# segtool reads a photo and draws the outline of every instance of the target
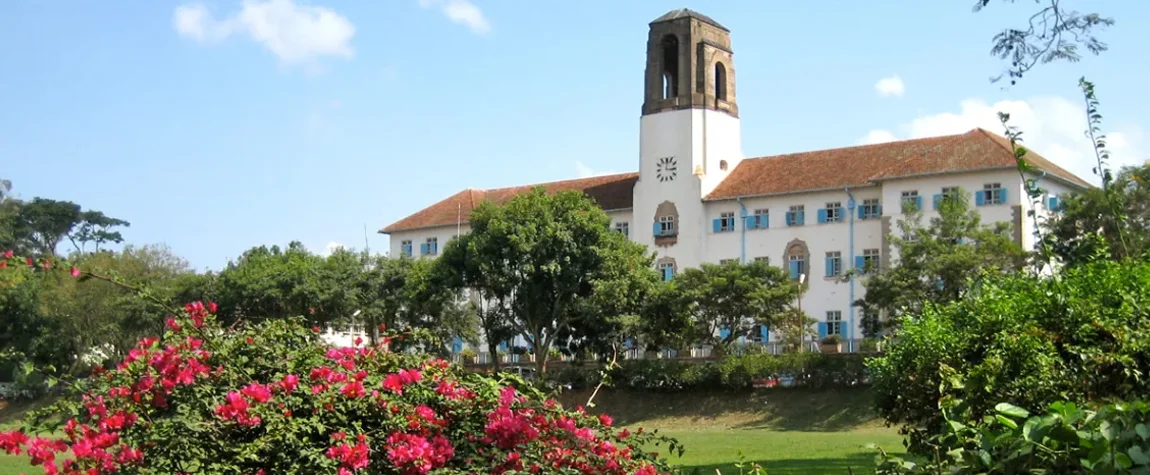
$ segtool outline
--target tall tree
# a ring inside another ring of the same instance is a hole
[[[470,293],[472,301],[476,302],[476,317],[494,367],[499,368],[498,348],[501,343],[514,337],[517,333],[511,323],[510,294],[500,275],[483,272],[481,266],[486,265],[487,261],[473,258],[478,252],[476,237],[469,233],[452,240],[447,244],[436,262],[435,285],[440,285],[457,291]]]
[[[1141,256],[1150,257],[1150,164],[1136,167],[1125,167],[1115,176],[1110,186],[1109,201],[1107,189],[1093,188],[1064,197],[1059,210],[1046,221],[1047,235],[1051,248],[1064,264],[1073,265],[1099,259],[1119,260]],[[1115,207],[1124,219],[1118,219],[1114,212]]]
[[[983,226],[978,211],[970,209],[970,194],[960,189],[955,192],[944,196],[939,205],[939,215],[924,226],[922,211],[909,208],[898,224],[900,233],[889,237],[898,259],[891,265],[866,271],[873,274],[864,282],[865,296],[855,303],[864,309],[864,333],[873,335],[880,325],[875,320],[882,311],[895,318],[902,314],[918,314],[927,303],[940,303],[958,300],[969,290],[972,283],[982,272],[993,271],[1013,272],[1025,266],[1027,255],[1012,237],[1010,224],[1001,222]]]
[[[1114,24],[1114,19],[1095,13],[1080,13],[1064,8],[1062,0],[1034,0],[1043,7],[1031,15],[1025,25],[1005,29],[993,38],[991,54],[1010,62],[1003,72],[991,80],[996,82],[1005,77],[1013,84],[1036,65],[1061,60],[1075,62],[1081,59],[1080,48],[1084,48],[1091,53],[1096,55],[1107,50],[1109,45],[1095,37],[1095,32]],[[978,12],[990,5],[993,0],[975,0],[974,11]],[[1007,4],[1016,0],[1005,0]]]
[[[727,346],[741,337],[750,336],[755,324],[775,326],[797,296],[797,284],[791,280],[785,271],[761,261],[757,261],[745,264],[733,261],[720,265],[705,263],[698,268],[689,268],[677,275],[673,282],[679,293],[682,305],[686,307],[690,313],[698,335],[718,345]]]
[[[472,213],[470,238],[466,240],[462,272],[481,273],[487,295],[508,305],[511,326],[532,345],[538,371],[545,372],[550,350],[559,342],[563,329],[572,328],[575,335],[590,324],[588,320],[601,317],[601,312],[587,312],[581,299],[590,298],[610,282],[627,281],[637,274],[626,269],[651,268],[652,258],[643,246],[629,241],[622,235],[609,230],[610,219],[594,202],[579,192],[546,193],[542,188],[515,197],[500,207],[486,201]]]

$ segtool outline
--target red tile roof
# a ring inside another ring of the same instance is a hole
[[[400,220],[380,230],[381,234],[439,226],[454,225],[458,222],[467,223],[472,212],[482,201],[491,201],[497,204],[504,203],[514,196],[531,190],[536,187],[543,187],[549,194],[561,191],[577,190],[583,192],[606,210],[626,209],[632,206],[634,185],[638,178],[638,173],[626,173],[522,186],[485,190],[467,189]]]
[[[748,159],[743,160],[732,172],[706,199],[711,200],[732,199],[736,197],[792,193],[871,185],[883,180],[914,176],[998,169],[1012,169],[1016,167],[1009,141],[981,128],[961,134]],[[467,223],[472,210],[485,199],[500,204],[520,193],[541,185],[549,192],[581,190],[607,210],[631,208],[637,173],[620,174],[488,190],[464,190],[379,230],[385,233]],[[1033,166],[1071,184],[1087,188],[1091,184],[1029,150],[1025,158]]]
[[[879,181],[903,177],[997,169],[1013,169],[1017,166],[1008,140],[983,129],[975,129],[962,134],[782,155],[743,160],[730,175],[707,196],[707,200],[731,199],[736,197],[790,193],[869,185]],[[1035,167],[1072,184],[1083,187],[1090,187],[1088,183],[1029,149],[1025,159]]]

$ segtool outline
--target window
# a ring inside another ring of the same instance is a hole
[[[936,210],[940,208],[942,201],[945,197],[951,197],[955,198],[959,196],[959,187],[943,187],[941,194],[934,195],[933,200],[933,205]]]
[[[761,343],[765,343],[769,341],[769,328],[765,325],[757,324],[752,327],[750,338],[751,342]]]
[[[654,236],[673,236],[677,233],[674,216],[660,216],[655,224],[654,231]]]
[[[667,35],[661,41],[662,57],[663,99],[670,99],[678,96],[679,54],[679,42],[677,37],[673,35]]]
[[[880,217],[882,213],[881,207],[879,199],[864,199],[863,204],[859,211],[859,219],[872,219]]]
[[[719,165],[721,171],[727,171],[728,169],[728,162],[725,160],[720,160]]]
[[[739,259],[735,259],[731,258],[732,259],[721,259],[719,262],[720,265],[725,265],[737,262],[738,260]]]
[[[659,265],[659,269],[661,273],[662,277],[664,281],[668,281],[672,280],[675,272],[673,263],[663,263]]]
[[[765,256],[759,256],[761,257],[756,257],[752,260],[756,261],[754,262],[769,263],[769,258]]]
[[[996,205],[1003,204],[1005,201],[1006,190],[1002,188],[1000,183],[993,183],[991,184],[986,184],[983,189],[976,198],[976,203],[978,206],[989,205]]]
[[[735,216],[734,212],[724,212],[720,214],[720,218],[713,220],[713,228],[714,232],[727,232],[735,230]]]
[[[856,257],[856,268],[863,274],[872,272],[880,267],[880,255],[878,249],[863,249],[863,255]]]
[[[802,254],[794,253],[789,256],[790,278],[797,281],[801,275],[806,274],[806,265],[805,258]]]
[[[401,243],[401,254],[408,257],[411,257],[413,252],[412,245],[412,240],[403,240]]]
[[[841,252],[834,251],[832,252],[827,252],[825,260],[825,277],[834,277],[842,274],[842,269]]]
[[[769,228],[769,209],[756,209],[751,216],[746,216],[746,229],[765,229]]]
[[[826,314],[826,333],[829,335],[836,334],[842,336],[844,328],[842,322],[842,311],[828,311]]]
[[[818,220],[820,223],[835,222],[839,222],[843,220],[843,214],[841,202],[832,202],[830,203],[826,203],[826,208],[819,210]]]
[[[790,206],[789,210],[786,215],[786,224],[789,226],[800,226],[804,224],[805,220],[805,212],[804,205],[797,205],[795,206]]]
[[[1063,201],[1059,196],[1055,195],[1049,195],[1047,199],[1047,206],[1048,210],[1053,212],[1062,211]]]
[[[716,62],[715,67],[715,95],[718,100],[727,100],[727,81],[725,67],[721,62]]]
[[[436,255],[437,253],[438,242],[437,238],[434,237],[426,239],[425,243],[421,244],[421,255]]]
[[[922,201],[916,190],[901,191],[901,205],[904,213],[909,211],[922,210]]]
[[[629,222],[616,222],[615,225],[615,231],[622,233],[625,236],[629,236]]]

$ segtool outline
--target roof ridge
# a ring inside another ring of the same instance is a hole
[[[914,142],[920,142],[945,138],[952,138],[961,136],[970,133],[970,131],[961,133],[905,139],[868,144],[861,144],[846,146],[787,153],[757,157],[746,158],[747,160],[770,159],[781,158],[796,155],[808,155],[816,153],[837,152],[874,147],[889,146],[893,144],[908,144]]]
[[[591,180],[609,178],[623,178],[633,176],[638,174],[638,172],[623,172],[611,174],[561,180],[537,183],[526,185],[509,186],[496,188],[480,189],[479,191],[486,193],[490,193],[521,188],[532,188],[540,186],[544,186],[562,184]]]

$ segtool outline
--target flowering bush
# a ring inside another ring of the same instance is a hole
[[[465,372],[439,359],[388,352],[389,339],[413,337],[389,332],[378,347],[331,348],[323,344],[316,333],[294,320],[273,320],[255,325],[224,329],[215,321],[214,305],[194,303],[177,318],[169,319],[163,337],[143,339],[115,369],[100,371],[72,387],[76,395],[30,415],[21,431],[0,432],[0,448],[11,454],[25,454],[48,473],[199,474],[476,474],[499,473],[644,474],[668,473],[666,462],[641,448],[667,442],[674,451],[675,441],[638,430],[613,429],[610,418],[565,409],[509,375],[498,379]],[[61,440],[36,435],[61,429]]]

